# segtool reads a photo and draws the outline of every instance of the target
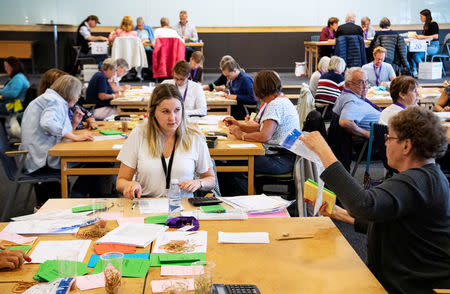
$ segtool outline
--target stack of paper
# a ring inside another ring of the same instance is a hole
[[[108,233],[103,237],[98,240],[97,243],[114,243],[128,245],[132,245],[138,247],[145,247],[151,243],[160,234],[169,228],[166,226],[154,224],[125,223]]]
[[[38,237],[25,237],[11,232],[4,231],[0,232],[0,243],[5,246],[15,246],[19,245],[28,246],[32,246],[37,238]]]
[[[153,247],[152,253],[169,253],[162,247],[172,241],[177,240],[187,241],[191,245],[193,246],[192,250],[188,252],[194,253],[198,253],[202,252],[206,253],[207,245],[207,231],[196,231],[192,232],[190,231],[186,232],[180,231],[172,231],[170,232],[165,232],[159,235]]]
[[[290,201],[285,200],[278,196],[268,196],[264,195],[234,196],[236,197],[220,197],[221,200],[230,205],[236,208],[240,208],[246,212],[253,213],[274,212],[288,207],[296,200]]]
[[[194,266],[190,266],[170,265],[162,265],[161,267],[161,271],[160,275],[163,276],[188,276],[199,275],[204,273],[204,269],[202,265]]]
[[[145,252],[143,253],[126,253],[124,254],[124,258],[137,259],[149,259],[149,253]],[[96,254],[92,254],[90,259],[87,265],[87,267],[94,268],[98,262],[100,258],[100,255]]]
[[[31,263],[42,263],[48,260],[52,260],[56,258],[56,254],[60,257],[66,255],[69,261],[74,256],[78,257],[75,261],[82,262],[89,248],[91,241],[89,240],[71,240],[69,241],[40,241],[35,248],[30,256],[32,260]]]
[[[269,234],[266,232],[262,232],[240,233],[232,233],[218,232],[218,243],[270,243],[269,238]]]
[[[81,276],[77,276],[76,279],[76,287],[83,291],[91,289],[100,288],[106,287],[105,286],[105,281],[103,272],[98,274],[89,275]]]
[[[168,213],[168,198],[151,198],[149,199],[140,199],[138,200],[138,204],[141,214],[145,214],[164,213]]]
[[[225,211],[227,212],[221,213],[206,213],[200,210],[195,210],[191,211],[181,212],[182,216],[192,216],[198,219],[199,220],[228,220],[237,219],[239,220],[248,219],[248,218],[247,214],[240,209],[229,209]]]
[[[50,282],[59,278],[58,261],[56,260],[47,260],[40,265],[38,271],[33,277],[36,280],[42,282]],[[85,275],[90,271],[86,267],[85,263],[73,261],[73,263],[76,263],[76,272],[65,272],[65,276],[69,277],[79,275]],[[69,271],[72,267],[68,267]]]

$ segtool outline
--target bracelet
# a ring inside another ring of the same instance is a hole
[[[198,189],[202,189],[203,188],[203,184],[200,178],[199,180],[200,184],[200,188]]]
[[[241,138],[242,141],[245,141],[245,133],[242,133]]]

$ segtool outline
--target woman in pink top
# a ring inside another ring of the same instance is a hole
[[[122,21],[121,24],[120,28],[118,28],[110,33],[108,39],[111,43],[112,42],[114,41],[116,37],[138,37],[137,31],[134,31],[134,26],[132,18],[129,16],[125,16]]]

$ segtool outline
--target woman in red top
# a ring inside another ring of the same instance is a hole
[[[335,33],[338,27],[338,25],[339,19],[335,17],[332,17],[328,19],[328,23],[326,27],[323,27],[323,28],[320,35],[320,41],[326,41],[330,39],[335,39]],[[319,46],[319,57],[327,56],[331,57],[334,50],[334,46]]]

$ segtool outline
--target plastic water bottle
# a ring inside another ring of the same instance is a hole
[[[168,196],[169,210],[168,214],[169,218],[177,217],[181,215],[181,191],[178,185],[179,183],[178,179],[172,179],[170,182],[170,186],[168,192]]]

